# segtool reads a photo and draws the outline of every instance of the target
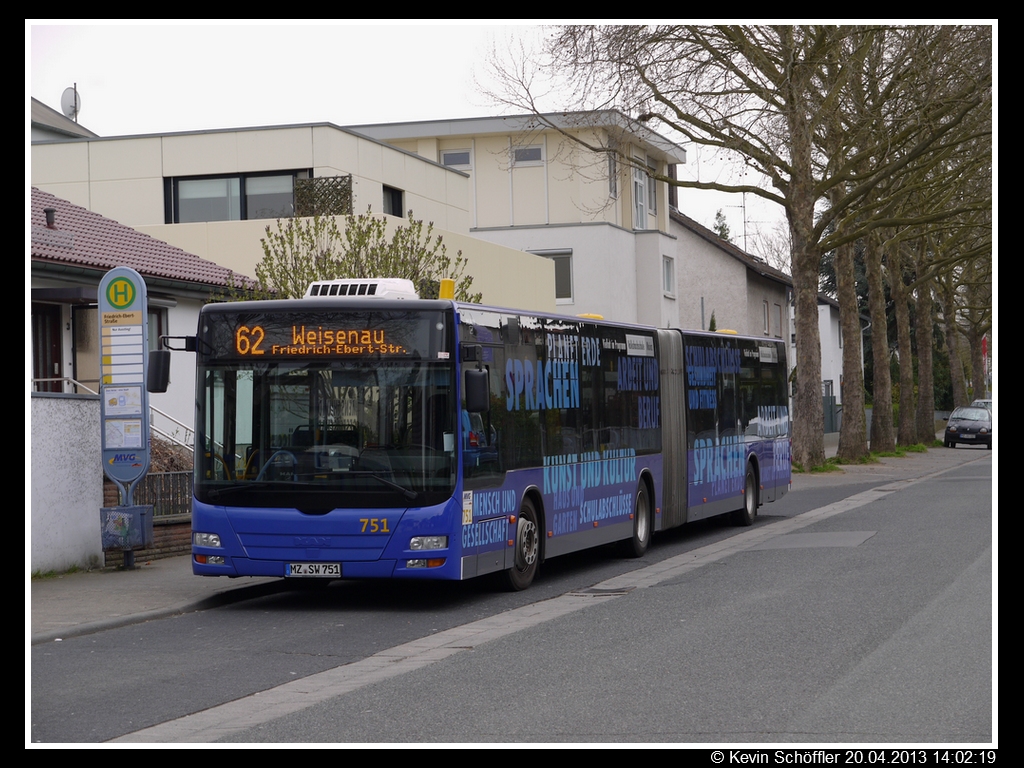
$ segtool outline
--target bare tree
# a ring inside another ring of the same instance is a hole
[[[784,222],[780,222],[769,228],[758,228],[753,235],[749,252],[759,257],[770,266],[784,272],[789,273],[791,269],[791,258],[792,248],[788,228]]]
[[[886,135],[858,131],[862,146],[842,146],[839,154],[828,153],[827,123],[848,97],[850,80],[860,72],[879,36],[890,32],[882,27],[805,26],[610,26],[564,27],[553,30],[542,56],[499,64],[498,71],[504,86],[501,101],[545,119],[538,101],[553,92],[568,93],[566,106],[573,110],[615,109],[623,115],[628,129],[641,136],[650,127],[735,157],[769,181],[766,186],[654,177],[675,186],[755,194],[784,207],[791,240],[800,388],[794,397],[794,460],[810,468],[824,462],[820,342],[817,321],[818,270],[822,254],[885,224],[885,216],[863,217],[863,207],[873,189],[940,145],[944,137],[970,113],[989,98],[991,75],[973,62],[976,78],[941,89],[914,120],[901,121],[897,130]],[[888,47],[902,53],[890,68],[891,86],[880,92],[895,105],[908,84],[925,93],[918,60],[950,50],[943,42],[946,28],[897,28]],[[613,143],[578,139],[593,152],[617,153],[623,167],[636,164],[630,153],[618,151]],[[545,125],[577,140],[562,120],[548,120]],[[985,55],[959,50],[960,62]],[[984,32],[975,35],[984,49]],[[970,35],[960,36],[962,50]]]
[[[848,39],[851,50],[867,48],[860,71],[847,79],[841,105],[825,123],[823,156],[852,170],[850,179],[842,188],[846,195],[857,190],[856,178],[872,168],[888,167],[888,175],[861,193],[860,200],[844,202],[833,232],[823,241],[843,242],[853,235],[862,238],[872,332],[874,408],[872,426],[872,449],[884,451],[895,447],[891,402],[887,319],[883,270],[885,248],[879,235],[897,226],[905,230],[959,227],[958,220],[968,213],[990,207],[990,187],[986,186],[983,195],[965,195],[956,189],[976,182],[978,151],[990,135],[990,110],[975,108],[950,120],[943,108],[956,108],[985,71],[990,54],[987,36],[977,29],[956,27],[875,29],[861,27],[852,32]],[[941,133],[923,153],[916,133],[922,123],[931,123],[932,130]],[[844,357],[844,379],[860,376],[850,366],[858,362],[849,355]],[[856,308],[840,302],[840,310],[850,315]],[[844,407],[844,431],[850,410]],[[851,441],[845,441],[848,451],[856,451]],[[847,318],[842,325],[853,328],[852,320]],[[834,191],[829,200],[836,208]]]

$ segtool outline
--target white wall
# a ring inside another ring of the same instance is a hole
[[[638,231],[634,236],[637,292],[637,322],[662,328],[679,327],[680,320],[679,315],[678,288],[666,292],[663,283],[663,256],[676,257],[676,267],[678,271],[677,243],[675,238],[655,230]]]
[[[555,312],[554,293],[554,269],[549,260],[497,244],[501,242],[476,234],[472,236],[435,226],[432,237],[441,236],[449,257],[461,250],[467,261],[465,273],[474,276],[473,290],[482,292],[485,304],[545,312]],[[255,274],[255,266],[264,256],[261,239],[266,236],[267,221],[235,221],[146,226],[136,227],[139,231],[201,257],[213,261],[238,273],[251,276]],[[387,216],[389,231],[404,223],[399,218]],[[344,217],[338,217],[339,228],[344,232]]]
[[[718,329],[729,329],[745,335],[761,335],[761,325],[750,326],[747,289],[748,266],[673,220],[670,231],[678,238],[676,265],[677,295],[680,328],[707,330],[713,312]]]
[[[592,224],[540,227],[523,227],[477,230],[472,233],[475,237],[523,251],[548,251],[568,248],[572,250],[573,303],[559,303],[557,310],[565,314],[594,313],[619,322],[638,323],[637,306],[636,238],[634,233],[611,225],[598,223]],[[489,297],[485,295],[485,301],[490,302]]]
[[[64,571],[74,566],[85,568],[101,566],[103,562],[100,522],[100,510],[103,503],[99,397],[33,394],[31,398],[31,454],[30,469],[31,527],[31,572]]]
[[[181,441],[185,441],[185,433],[193,431],[195,416],[195,398],[196,354],[191,352],[178,351],[171,354],[170,382],[166,393],[150,393],[150,406],[168,415],[186,427],[173,423],[159,414],[152,414],[151,425]],[[168,308],[165,335],[178,336],[193,336],[197,334],[198,318],[202,304],[199,300],[180,299],[176,307]],[[179,340],[171,343],[179,347],[184,343]]]
[[[841,385],[843,368],[842,351],[840,343],[839,309],[826,303],[819,303],[818,307],[819,315],[819,331],[821,342],[821,381],[833,380],[833,393],[836,397],[837,404],[842,404],[842,389]]]
[[[733,330],[743,335],[760,336],[764,335],[764,301],[768,300],[771,320],[769,337],[788,340],[791,332],[790,311],[787,301],[787,286],[775,280],[760,276],[746,264],[673,219],[670,232],[678,238],[676,265],[678,316],[679,327],[687,329],[707,329],[714,311],[717,328]],[[781,329],[775,313],[776,304],[781,308]]]

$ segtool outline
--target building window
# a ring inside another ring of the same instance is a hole
[[[667,256],[663,256],[663,290],[666,295],[674,296],[676,285],[674,271],[674,258]]]
[[[645,171],[640,166],[634,166],[633,171],[633,196],[634,218],[634,229],[642,230],[647,228],[647,205],[646,201],[647,193],[647,179]]]
[[[471,169],[471,154],[469,149],[463,150],[446,150],[441,152],[441,164],[445,166],[460,169]]]
[[[513,148],[512,154],[513,166],[526,166],[541,165],[543,162],[543,152],[541,144],[531,146]]]
[[[311,178],[312,170],[298,170],[287,172],[165,179],[165,223],[179,223],[277,218],[286,218],[294,215],[294,182],[296,178]]]
[[[766,299],[763,302],[763,316],[764,328],[763,332],[766,336],[770,335],[770,312],[769,303]]]
[[[657,182],[653,175],[656,171],[656,167],[652,164],[652,160],[648,157],[648,170],[650,174],[647,179],[648,183],[648,213],[656,215],[658,211],[657,204]]]
[[[555,290],[556,304],[573,304],[573,296],[572,249],[559,249],[555,250],[538,250],[529,252],[551,259],[555,264]]]
[[[269,176],[249,177],[245,178],[245,196],[248,213],[247,219],[284,218],[291,217],[294,213],[294,176],[288,176]]]
[[[774,334],[776,338],[782,338],[782,307],[779,303],[774,305],[775,312],[774,312],[776,323],[776,329]]]
[[[615,151],[608,151],[608,158],[609,190],[609,196],[613,199],[618,198],[618,182],[617,157]]]
[[[401,190],[384,185],[383,188],[383,213],[404,218],[403,196],[404,192]]]
[[[175,223],[210,221],[241,220],[241,203],[240,178],[229,178],[182,180],[177,183],[176,216]]]

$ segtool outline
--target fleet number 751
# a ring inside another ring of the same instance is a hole
[[[361,532],[379,533],[390,533],[388,526],[388,522],[387,518],[361,518],[360,521],[362,525]]]

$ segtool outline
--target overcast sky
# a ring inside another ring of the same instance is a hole
[[[31,24],[31,95],[58,110],[62,91],[76,83],[82,100],[80,123],[102,136],[327,121],[338,125],[488,115],[496,111],[474,84],[474,72],[480,72],[491,42],[512,29],[453,23],[421,24],[341,23],[205,24],[36,24]]]
[[[282,22],[241,24],[65,21],[29,20],[26,25],[27,94],[60,112],[63,90],[76,85],[81,99],[80,124],[102,136],[319,122],[341,125],[471,117],[509,113],[491,101],[482,90],[488,82],[486,61],[495,45],[500,51],[510,40],[537,39],[544,31],[538,24],[502,26],[465,22]],[[741,196],[681,190],[681,209],[706,226],[712,226],[716,209],[724,208],[735,242],[742,246]],[[759,220],[781,219],[782,211],[773,206],[768,210],[747,196],[749,229]],[[698,157],[694,147],[688,147],[688,171],[696,171]],[[702,176],[712,170],[702,165]]]

